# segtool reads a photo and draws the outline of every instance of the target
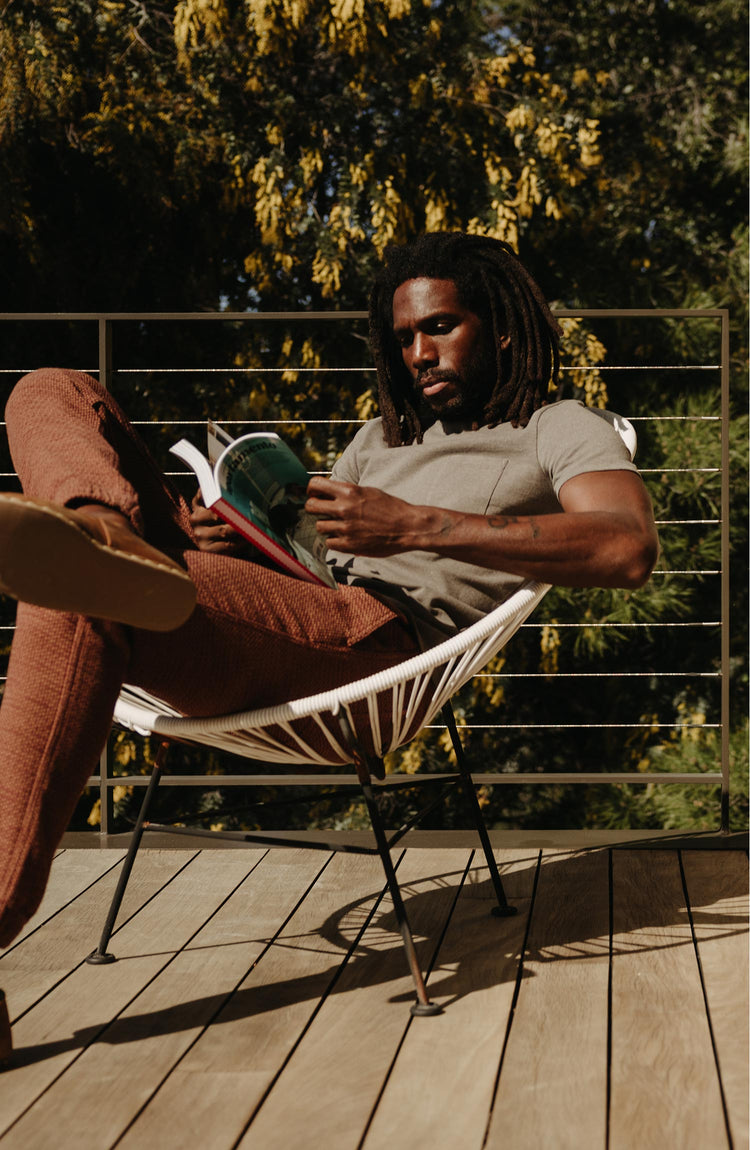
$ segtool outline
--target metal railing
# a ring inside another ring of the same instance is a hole
[[[634,679],[647,677],[700,678],[720,682],[720,701],[716,721],[700,723],[701,729],[719,732],[719,770],[707,772],[609,771],[475,773],[476,782],[489,785],[536,784],[685,784],[721,787],[720,829],[728,830],[729,792],[729,491],[729,318],[726,309],[556,309],[556,316],[593,322],[603,320],[708,320],[719,326],[718,355],[713,363],[635,363],[590,367],[600,372],[648,371],[652,373],[709,372],[716,380],[721,403],[719,415],[677,416],[622,411],[637,427],[665,418],[715,423],[720,432],[715,466],[698,468],[667,465],[641,468],[644,477],[689,471],[720,476],[720,519],[714,520],[663,522],[659,529],[680,525],[712,526],[720,530],[720,566],[702,571],[663,571],[659,574],[716,577],[720,586],[718,610],[713,619],[668,620],[656,623],[554,623],[556,629],[611,626],[637,633],[647,628],[719,628],[719,657],[703,670],[684,670],[560,673],[560,679]],[[312,323],[356,325],[367,318],[364,311],[249,313],[217,312],[175,313],[0,313],[1,324],[59,323],[97,326],[97,362],[81,365],[108,386],[150,373],[159,378],[174,374],[268,375],[290,370],[322,377],[338,372],[372,373],[372,368],[335,366],[251,367],[211,365],[180,367],[143,366],[115,360],[116,331],[126,325],[190,324],[279,325],[306,327]],[[356,775],[305,773],[297,775],[256,774],[169,775],[164,782],[174,786],[202,787],[356,782]],[[110,833],[111,798],[114,787],[146,785],[144,775],[114,775],[109,755],[104,751],[99,775],[91,777],[90,786],[98,788],[101,802],[101,836]],[[0,382],[10,383],[39,364],[29,361],[20,366],[0,365]],[[504,671],[493,674],[497,679],[548,679],[546,672]],[[585,725],[624,731],[653,726],[649,722],[605,723]],[[580,729],[580,724],[536,722],[534,728],[561,731]],[[351,427],[358,419],[341,414],[331,419],[304,421]],[[243,425],[283,426],[284,420],[242,420]],[[15,477],[11,470],[0,472],[0,486],[9,487]],[[515,724],[499,722],[493,727],[504,732],[517,729]],[[549,624],[532,618],[524,628],[543,628]],[[198,419],[166,421],[171,425],[200,424]],[[685,723],[658,724],[658,728],[685,728]]]

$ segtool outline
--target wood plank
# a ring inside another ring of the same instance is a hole
[[[610,1150],[662,1150],[666,1147],[682,1150],[715,1150],[728,1145],[717,1072],[677,857],[659,852],[625,852],[613,851],[613,941]]]
[[[99,851],[61,851],[55,856],[42,903],[30,920],[7,948],[0,948],[0,959],[32,933],[106,873],[116,866],[124,856],[126,851],[115,849]]]
[[[0,1132],[19,1117],[84,1050],[180,950],[232,891],[245,875],[265,852],[207,852],[192,858],[179,851],[181,870],[174,878],[174,860],[149,850],[138,861],[137,870],[161,869],[168,877],[161,891],[116,933],[119,962],[103,966],[80,966],[14,1025],[15,1058],[13,1068],[4,1074],[0,1108]],[[35,1121],[36,1106],[4,1137],[3,1150],[7,1147],[59,1147],[60,1128],[54,1116],[43,1127]],[[99,1115],[95,1112],[85,1116],[78,1115],[74,1129],[78,1138],[83,1139],[86,1122],[95,1127]],[[33,1126],[36,1137],[29,1137],[26,1131]]]
[[[333,992],[327,997],[240,1143],[241,1150],[289,1150],[289,1146],[324,1146],[328,1150],[349,1150],[358,1144],[410,1019],[409,1006],[415,1000],[401,945],[393,939],[395,920],[389,900],[384,899],[366,930],[356,959],[348,963]],[[435,951],[471,852],[408,851],[397,870],[414,931],[420,940],[416,946],[424,970]],[[419,1018],[419,1024],[429,1026],[434,1018]]]
[[[519,994],[508,1039],[486,1144],[488,1150],[511,1146],[516,1150],[532,1150],[552,1145],[558,1150],[599,1150],[606,1145],[607,1113],[607,1052],[609,960],[609,859],[607,851],[576,853],[544,853],[532,915]]]
[[[175,1069],[119,1144],[117,1150],[152,1150],[157,1130],[159,1150],[183,1150],[187,1146],[215,1147],[234,1146],[335,978],[347,953],[381,893],[384,881],[379,859],[356,855],[336,855],[321,875],[283,931],[248,974],[232,998]],[[306,852],[321,861],[319,852]],[[272,852],[282,858],[289,852]]]
[[[444,1015],[411,1020],[364,1142],[364,1150],[389,1150],[401,1146],[439,1150],[471,1150],[482,1146],[513,998],[538,860],[538,851],[496,851],[508,900],[519,909],[515,918],[495,918],[490,911],[496,903],[483,856],[477,851],[453,914],[430,981],[430,997],[446,1007]]]
[[[12,1021],[16,1019],[76,968],[96,946],[119,875],[122,852],[112,852],[114,865],[65,905],[45,921],[41,927],[4,954],[0,961],[0,984],[6,992]],[[181,851],[160,855],[157,866],[151,867],[144,854],[133,871],[117,922],[122,925],[169,881],[197,854],[194,850],[188,855]],[[81,872],[74,870],[70,875],[74,892],[80,888],[76,880]],[[56,904],[63,891],[62,885],[53,895]],[[116,932],[112,943],[116,948]],[[39,912],[44,915],[44,903]]]
[[[240,883],[185,949],[146,986],[107,1029],[48,1090],[25,1119],[18,1123],[16,1141],[11,1137],[8,1145],[42,1146],[53,1131],[57,1150],[94,1150],[114,1144],[204,1028],[219,1011],[266,946],[268,938],[278,930],[325,863],[325,855],[296,851],[268,854],[244,882],[249,863],[235,852],[221,861],[222,879]],[[218,869],[202,860],[193,881],[205,882]],[[180,1112],[191,1115],[193,1092],[180,1099]],[[214,1136],[221,1143],[221,1113],[215,1115]],[[162,1142],[151,1123],[151,1145]],[[194,1144],[189,1123],[187,1144]],[[81,1114],[93,1116],[91,1121],[78,1119]]]
[[[683,864],[714,1039],[734,1150],[747,1150],[749,1125],[748,1100],[750,1085],[748,1078],[748,1020],[750,1009],[748,1001],[748,862],[744,852],[684,852]]]

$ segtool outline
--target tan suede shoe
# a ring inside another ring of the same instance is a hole
[[[191,614],[195,604],[195,587],[186,572],[176,563],[135,534],[121,514],[101,506],[75,510],[51,502],[14,494],[0,494],[0,592],[39,606],[114,621],[149,630],[168,631],[179,627]]]

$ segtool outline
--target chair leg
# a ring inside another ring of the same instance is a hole
[[[110,906],[98,947],[84,960],[91,965],[106,964],[116,961],[116,956],[106,951],[108,946],[145,828],[146,818],[161,777],[165,765],[170,743],[165,740],[160,744],[151,776],[134,828],[129,847]]]
[[[460,741],[451,704],[447,702],[441,711],[447,726],[456,757],[461,779],[463,791],[472,814],[485,857],[497,899],[498,905],[491,910],[495,916],[511,916],[517,914],[517,908],[508,903],[489,839],[486,826],[476,794],[475,787]]]
[[[371,773],[378,773],[371,770],[373,757],[365,752],[359,745],[345,711],[341,710],[337,716],[343,737],[351,752],[367,808],[390,895],[392,900],[411,976],[414,984],[417,1000],[410,1009],[413,1016],[442,1014],[442,1007],[429,1000],[414,944],[408,917],[394,869],[379,807],[370,782]],[[377,759],[377,765],[382,766],[382,762]]]
[[[430,1001],[416,953],[409,921],[392,861],[382,820],[376,797],[370,784],[360,779],[361,785],[374,833],[378,851],[384,870],[387,884],[394,908],[409,968],[415,988],[417,1000],[410,1009],[411,1013],[416,1016],[442,1014],[442,1006]]]

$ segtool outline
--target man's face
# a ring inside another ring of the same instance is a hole
[[[402,359],[420,396],[438,417],[451,420],[480,417],[495,380],[496,371],[494,342],[490,333],[486,332],[480,318],[461,303],[453,280],[425,278],[407,280],[398,287],[393,296],[393,332],[401,349]]]

